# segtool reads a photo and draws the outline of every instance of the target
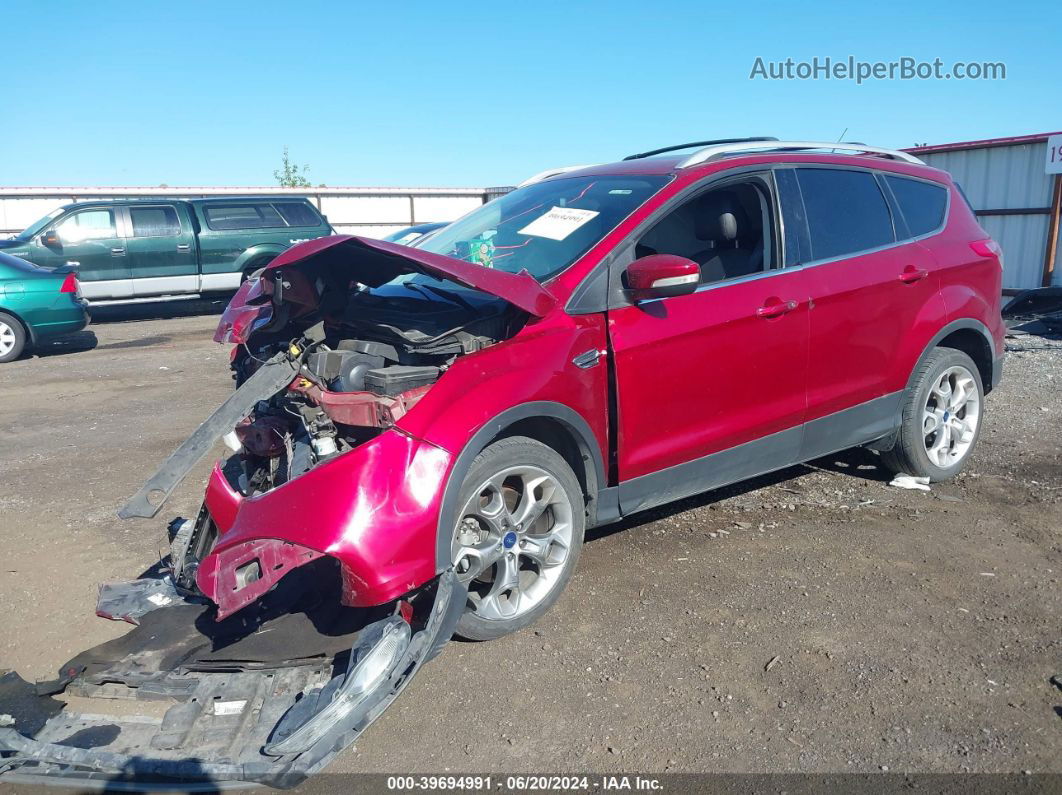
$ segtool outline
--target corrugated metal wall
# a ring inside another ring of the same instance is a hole
[[[1052,199],[1053,177],[1045,173],[1046,142],[927,153],[913,152],[929,165],[947,171],[961,186],[978,214],[981,225],[1002,246],[1004,253],[1004,287],[1010,289],[1027,289],[1041,286],[1049,223],[1048,209]],[[1062,249],[1055,262],[1054,283],[1062,285]],[[981,211],[1044,209],[1034,214],[994,214]]]
[[[0,236],[15,234],[57,207],[75,201],[122,198],[133,196],[192,197],[223,195],[278,195],[307,197],[325,214],[338,232],[380,237],[398,229],[416,223],[454,220],[497,195],[507,192],[509,188],[314,188],[306,190],[268,187],[138,188],[8,188],[0,187]]]

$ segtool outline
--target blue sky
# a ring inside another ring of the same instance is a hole
[[[836,140],[847,127],[846,139],[895,147],[1062,129],[1058,60],[1058,11],[1056,3],[847,3],[843,4],[660,2],[283,2],[8,2],[2,14],[4,111],[0,114],[0,185],[269,185],[285,144],[296,161],[309,164],[311,181],[330,185],[479,186],[511,184],[550,166],[611,160],[643,149],[702,138],[747,135]],[[851,56],[864,60],[1004,61],[1008,71],[1004,81],[768,81],[748,79],[757,55],[772,61]]]

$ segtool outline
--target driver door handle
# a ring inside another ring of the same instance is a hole
[[[125,253],[125,247],[112,247],[111,250],[112,256],[123,256]]]
[[[765,304],[756,310],[757,316],[770,319],[779,317],[797,308],[798,302],[794,300],[787,300],[789,301]]]

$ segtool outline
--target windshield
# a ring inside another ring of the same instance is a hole
[[[541,283],[566,269],[668,181],[664,176],[592,176],[556,179],[524,187],[491,201],[464,217],[417,243],[416,248],[457,258],[512,273],[526,270]]]
[[[22,241],[28,241],[41,231],[43,228],[55,218],[63,213],[63,208],[58,208],[32,224],[13,238]]]

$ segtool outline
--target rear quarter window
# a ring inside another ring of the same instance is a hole
[[[883,246],[896,241],[888,205],[872,173],[862,171],[819,168],[797,168],[797,177],[800,187],[810,235],[811,257],[816,260],[835,258]]]
[[[284,203],[277,203],[273,205],[289,226],[298,227],[314,227],[322,224],[321,218],[311,206],[302,202],[288,202]]]
[[[947,202],[947,189],[941,186],[918,180],[886,175],[885,178],[898,204],[912,236],[917,237],[934,231],[942,225]]]
[[[281,216],[271,204],[265,203],[241,203],[243,204],[204,205],[203,212],[208,227],[213,230],[233,230],[284,227],[288,226]]]

